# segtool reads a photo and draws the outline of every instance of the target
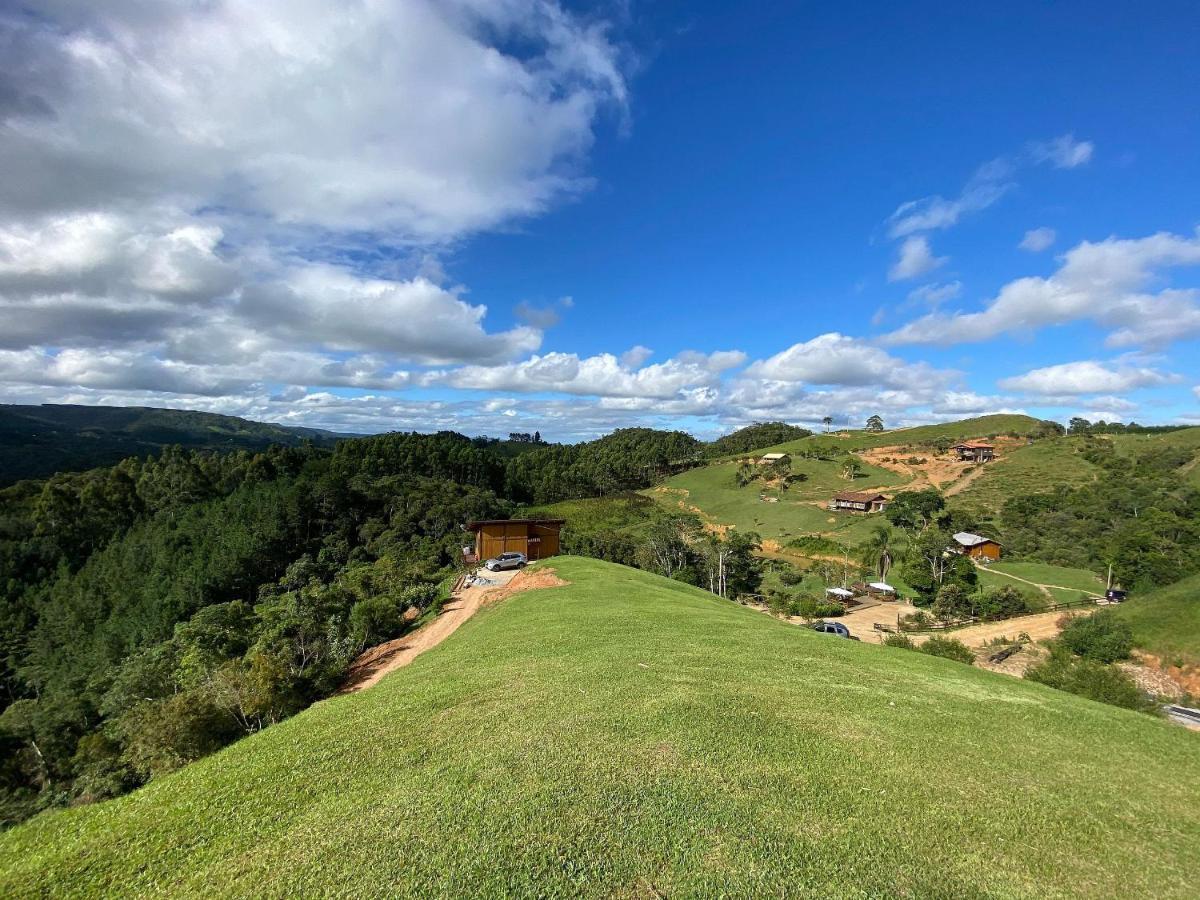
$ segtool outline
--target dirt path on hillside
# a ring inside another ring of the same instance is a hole
[[[1004,457],[999,457],[990,462],[977,465],[969,472],[962,476],[956,481],[948,486],[943,492],[945,497],[953,496],[963,491],[976,480],[983,475],[987,467],[993,466],[1003,463]]]
[[[352,693],[371,687],[392,671],[410,664],[420,654],[436,646],[446,639],[483,606],[500,601],[523,591],[567,584],[548,567],[530,571],[480,572],[490,583],[462,589],[448,600],[436,618],[416,631],[364,651],[350,667],[346,681],[338,693]]]
[[[1008,573],[981,565],[976,562],[976,567],[981,570],[1033,586],[1037,588],[1048,597],[1053,597],[1050,589],[1055,589],[1085,593],[1079,589],[1060,585],[1039,583]]]

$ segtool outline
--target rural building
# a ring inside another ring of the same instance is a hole
[[[829,508],[835,510],[846,510],[858,512],[880,512],[886,507],[887,499],[883,494],[864,492],[841,492],[834,495]]]
[[[521,552],[531,561],[558,555],[560,547],[560,531],[565,519],[510,519],[506,520],[482,520],[469,522],[464,528],[475,533],[474,554],[477,561],[493,558],[504,552]]]
[[[960,532],[953,535],[954,546],[950,549],[974,559],[999,560],[1001,555],[1001,545],[996,541],[983,536],[967,532]]]
[[[957,454],[959,460],[979,463],[991,461],[995,458],[995,449],[992,445],[980,443],[965,443],[956,445],[952,448]]]
[[[790,461],[790,454],[774,452],[765,454],[756,461],[760,464],[774,464]]]

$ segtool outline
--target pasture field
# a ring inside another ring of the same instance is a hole
[[[743,532],[755,531],[763,537],[784,542],[790,537],[818,533],[855,543],[869,534],[872,521],[884,521],[881,516],[862,516],[846,513],[834,513],[824,507],[835,492],[849,490],[893,489],[905,479],[891,471],[864,463],[860,475],[851,481],[841,477],[842,462],[798,458],[793,460],[792,472],[803,474],[807,479],[792,484],[787,491],[765,488],[760,480],[740,487],[735,481],[736,463],[717,463],[687,471],[669,479],[662,485],[644,492],[673,510],[700,511],[709,523],[734,527]],[[763,502],[762,495],[777,498],[777,502]]]
[[[1010,433],[1026,433],[1037,427],[1040,420],[1024,415],[997,414],[952,422],[875,432],[860,430],[816,434],[801,439],[765,448],[758,452],[797,452],[816,446],[834,448],[849,451],[896,445],[917,445],[946,438],[953,440],[968,440]]]
[[[1052,491],[1059,486],[1074,487],[1094,481],[1102,471],[1077,453],[1081,443],[1073,438],[1067,437],[1040,441],[1018,449],[992,463],[984,464],[968,486],[947,500],[951,507],[958,506],[984,516],[996,516],[1009,499]]]
[[[1200,575],[1195,575],[1176,583],[1145,594],[1135,594],[1123,604],[1114,608],[1117,615],[1129,624],[1133,631],[1136,646],[1157,656],[1166,664],[1200,666]]]
[[[568,586],[521,594],[485,609],[440,645],[362,693],[333,698],[120,799],[48,813],[0,835],[0,896],[544,896],[981,896],[1192,897],[1200,832],[1200,736],[1148,716],[923,654],[819,635],[648,573],[566,556],[551,563]]]

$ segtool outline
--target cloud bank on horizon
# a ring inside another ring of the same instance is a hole
[[[638,423],[716,432],[758,420],[859,422],[875,412],[894,425],[1004,411],[1200,422],[1195,373],[1179,371],[1179,347],[1200,337],[1200,290],[1189,281],[1200,266],[1200,230],[1089,235],[1061,226],[1052,200],[1004,240],[1017,269],[976,277],[948,242],[1024,193],[1087,176],[1105,151],[1098,142],[1069,132],[1034,136],[976,168],[956,193],[879,197],[875,230],[891,259],[877,259],[866,228],[857,252],[881,329],[850,307],[841,317],[805,312],[838,305],[795,289],[773,296],[662,301],[672,316],[709,317],[707,345],[680,345],[664,325],[645,325],[645,310],[614,297],[601,312],[579,300],[587,273],[526,278],[523,297],[494,300],[487,278],[460,285],[450,272],[494,234],[513,241],[564,207],[583,217],[606,193],[593,170],[602,151],[637,155],[647,113],[639,109],[639,87],[671,64],[637,51],[634,18],[618,6],[608,15],[580,15],[552,0],[415,0],[346,4],[311,0],[198,0],[85,7],[50,2],[0,15],[0,315],[0,398],[8,402],[71,402],[179,406],[351,431],[452,428],[478,434],[531,429],[567,441]],[[996,372],[977,363],[975,353],[1078,328],[1096,330],[1094,346],[1066,338],[1029,365]],[[755,316],[755,337],[742,344],[727,318]],[[614,241],[597,249],[619,267],[624,246]],[[570,332],[572,319],[587,315],[604,327]],[[913,183],[947,180],[934,168]]]

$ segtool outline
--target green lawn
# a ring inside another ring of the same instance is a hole
[[[1104,592],[1105,583],[1097,574],[1084,569],[1063,567],[1037,562],[1022,562],[1002,560],[990,565],[989,569],[1009,574],[1045,585],[1050,585],[1073,589],[1078,592],[1087,592],[1093,595]]]
[[[699,508],[711,522],[733,526],[742,531],[755,531],[763,537],[786,541],[788,537],[816,533],[830,533],[837,539],[856,543],[869,534],[872,524],[885,521],[882,516],[863,516],[832,512],[814,503],[826,503],[837,491],[893,488],[905,479],[890,471],[863,463],[862,475],[850,482],[840,476],[842,463],[818,460],[795,459],[792,472],[806,474],[807,480],[795,483],[786,492],[764,491],[768,496],[779,497],[778,502],[764,502],[760,497],[765,489],[759,481],[739,488],[735,479],[736,466],[732,463],[718,463],[690,470],[670,479],[659,489],[651,489],[648,494],[678,512],[681,501],[685,506]]]
[[[0,836],[0,895],[7,896],[686,896],[1193,897],[1200,841],[1200,736],[1152,718],[927,655],[824,637],[645,573],[588,560],[561,557],[552,563],[572,586],[523,594],[482,612],[442,645],[364,693],[329,700],[118,801],[46,814]]]
[[[1200,665],[1200,575],[1195,575],[1174,584],[1149,593],[1131,596],[1126,602],[1115,608],[1117,615],[1129,623],[1134,633],[1136,646],[1158,656],[1166,663]]]

